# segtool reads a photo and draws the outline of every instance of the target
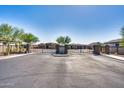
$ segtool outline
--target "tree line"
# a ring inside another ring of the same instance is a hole
[[[5,54],[8,55],[10,53],[11,47],[10,49],[10,44],[15,44],[15,46],[21,47],[22,43],[23,44],[27,45],[27,52],[29,52],[29,49],[31,44],[39,41],[39,38],[36,36],[30,33],[28,33],[24,32],[24,30],[20,28],[7,24],[1,24],[0,27],[0,43],[2,43],[2,44],[7,46]]]

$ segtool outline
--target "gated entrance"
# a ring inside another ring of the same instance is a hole
[[[67,50],[68,54],[75,54],[76,55],[77,54],[90,53],[92,54],[93,52],[92,48],[87,46],[77,46],[79,47],[66,46],[65,50],[66,48],[67,49],[66,52]],[[58,46],[57,44],[56,47],[52,48],[45,47],[33,46],[31,48],[31,52],[40,53],[48,54],[52,54],[58,52],[57,50],[56,52],[56,48],[58,48],[59,51],[59,49],[60,48],[62,48],[60,50],[64,50],[63,49],[62,47],[59,47]],[[62,51],[60,51],[60,52],[61,52]]]
[[[49,46],[51,47],[46,46],[48,47],[42,46],[35,46],[35,45],[31,47],[31,52],[39,53],[48,54],[52,54],[56,53],[61,52],[61,54],[65,54],[61,51],[63,51],[66,49],[68,50],[66,50],[68,53],[69,54],[75,55],[80,54],[87,54],[85,53],[100,55],[101,51],[103,53],[109,54],[110,50],[110,47],[108,45],[104,46],[96,45],[91,46],[81,45],[76,45],[78,46],[74,45],[69,45],[65,47],[67,48],[63,47],[56,47],[59,45]],[[56,51],[59,50],[60,50],[60,51]]]

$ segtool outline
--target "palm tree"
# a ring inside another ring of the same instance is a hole
[[[58,43],[64,45],[69,44],[71,42],[71,38],[68,36],[61,36],[57,38],[56,41]]]
[[[0,38],[4,45],[7,45],[6,54],[8,55],[10,51],[10,43],[12,40],[13,27],[11,25],[7,24],[1,24],[0,27]]]
[[[17,46],[17,50],[19,53],[20,49],[20,44],[23,42],[27,43],[27,46],[29,46],[27,49],[29,53],[30,44],[34,43],[38,41],[39,41],[38,37],[37,37],[30,33],[24,33],[23,29],[20,29],[16,27],[14,27],[8,24],[1,24],[0,27],[0,42],[4,43],[3,44],[3,45],[7,45],[6,52],[7,56],[10,52],[10,44],[13,43]]]
[[[123,46],[124,48],[124,26],[123,26],[120,32],[121,37],[122,35],[122,40],[120,42],[121,46]]]
[[[14,27],[12,37],[13,44],[14,42],[17,49],[16,53],[17,52],[20,52],[20,48],[22,47],[20,47],[22,43],[22,42],[21,38],[24,33],[23,29],[20,29],[16,27]]]
[[[26,33],[22,35],[21,38],[23,41],[24,42],[27,44],[26,52],[30,53],[28,52],[30,52],[30,47],[32,43],[35,43],[39,41],[38,37],[37,37],[34,35],[30,33]]]

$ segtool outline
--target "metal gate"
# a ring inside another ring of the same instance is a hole
[[[93,53],[93,50],[91,49],[68,49],[68,53],[71,54],[82,54],[89,53]]]
[[[56,53],[56,48],[44,48],[32,46],[31,48],[31,52],[36,53],[50,54]],[[68,49],[68,54],[76,54],[74,55],[78,54],[91,53],[93,53],[93,50],[88,48],[83,49],[85,48],[72,49],[68,48],[67,51]]]

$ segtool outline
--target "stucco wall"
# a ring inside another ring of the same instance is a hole
[[[6,51],[6,46],[0,45],[0,53],[1,53]]]
[[[124,48],[119,48],[118,53],[119,54],[120,54],[124,55]]]

